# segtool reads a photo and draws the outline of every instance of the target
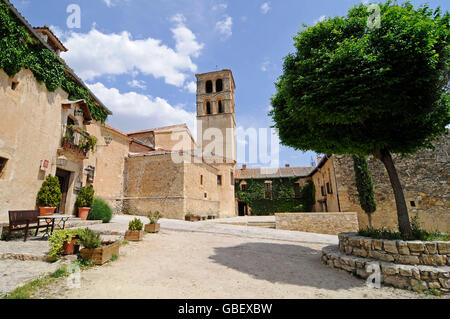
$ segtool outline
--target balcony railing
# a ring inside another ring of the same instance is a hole
[[[63,148],[74,152],[86,158],[89,151],[94,149],[97,139],[81,128],[73,125],[63,125],[63,129],[62,146]]]

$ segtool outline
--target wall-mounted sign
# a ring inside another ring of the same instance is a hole
[[[48,160],[41,160],[40,170],[46,171],[48,169],[50,165],[50,161]]]

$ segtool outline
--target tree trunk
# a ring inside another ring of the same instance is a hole
[[[413,236],[406,203],[402,187],[390,152],[387,150],[381,150],[379,156],[380,154],[380,159],[383,163],[387,170],[394,193],[396,203],[399,229],[402,235],[407,239],[412,239]]]
[[[366,213],[368,217],[369,226],[372,230],[373,228],[372,217],[371,213]]]

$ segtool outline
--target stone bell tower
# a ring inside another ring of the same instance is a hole
[[[236,163],[236,131],[235,108],[235,82],[231,70],[225,69],[220,71],[210,72],[196,75],[197,79],[197,113],[198,127],[197,138],[204,152],[216,137],[215,135],[220,131],[223,138],[223,143],[219,150],[216,148],[214,153],[224,158],[230,163]]]

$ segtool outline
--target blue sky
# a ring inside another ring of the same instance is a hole
[[[281,74],[283,57],[294,50],[292,37],[301,29],[302,23],[313,24],[325,17],[345,15],[349,8],[361,1],[345,0],[240,0],[215,1],[211,0],[15,0],[11,1],[33,26],[50,25],[70,50],[62,56],[95,93],[115,113],[107,122],[125,132],[187,122],[192,129],[195,112],[195,74],[228,68],[232,70],[236,83],[236,114],[237,126],[244,129],[269,127],[273,124],[267,114],[270,108],[270,98],[275,92],[274,83]],[[303,153],[281,145],[280,152],[280,166],[288,163],[292,166],[310,165],[312,152]],[[69,15],[66,11],[69,4],[78,4],[81,9],[81,28],[69,29],[66,22]],[[429,4],[432,8],[439,6],[449,10],[449,1],[430,0]],[[416,5],[426,1],[411,1]]]

